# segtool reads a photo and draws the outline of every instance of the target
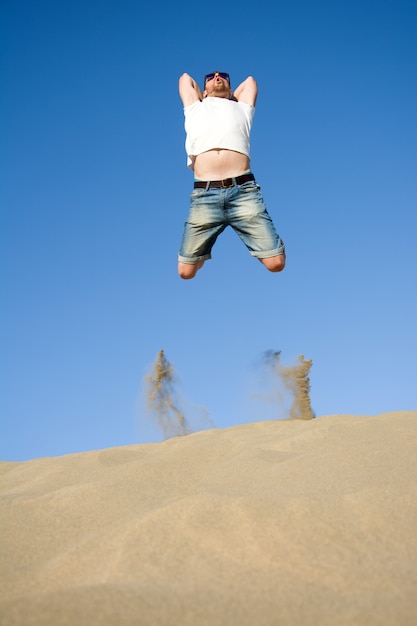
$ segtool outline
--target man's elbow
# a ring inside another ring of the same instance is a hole
[[[188,73],[184,72],[179,78],[179,84],[180,84],[184,82],[190,83],[192,81],[191,77]]]

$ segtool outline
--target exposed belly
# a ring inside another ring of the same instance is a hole
[[[240,175],[250,170],[250,159],[245,155],[241,153],[229,150],[221,149],[214,149],[203,153],[195,157],[194,166],[194,174],[196,178],[203,180],[219,180]]]

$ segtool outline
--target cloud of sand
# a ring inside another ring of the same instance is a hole
[[[176,436],[180,436],[209,428],[216,428],[205,408],[194,404],[187,400],[181,392],[179,382],[172,365],[165,355],[164,350],[160,350],[150,372],[145,378],[145,393],[147,413],[151,418],[153,423],[163,435],[164,439]],[[267,350],[262,357],[261,381],[266,393],[256,395],[257,399],[270,404],[273,408],[274,414],[272,419],[280,419],[291,418],[308,420],[314,418],[310,400],[310,381],[309,376],[312,365],[312,360],[300,355],[292,365],[284,365],[281,361],[281,351]],[[290,403],[287,409],[285,405],[289,398]]]
[[[176,436],[180,436],[201,430],[215,427],[206,409],[200,406],[194,405],[181,394],[178,381],[172,365],[165,355],[164,350],[160,350],[152,367],[151,373],[145,377],[145,394],[148,412],[155,424],[162,432],[165,439]]]
[[[272,376],[270,379],[277,398],[281,402],[285,391],[289,392],[291,397],[291,404],[289,410],[289,417],[300,419],[313,419],[315,415],[312,410],[310,398],[310,380],[309,376],[312,365],[312,359],[305,359],[303,355],[299,355],[293,365],[285,366],[281,361],[281,351],[267,350],[263,356],[263,364],[266,369]]]

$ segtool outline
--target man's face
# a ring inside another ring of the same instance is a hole
[[[223,76],[219,72],[215,72],[210,74],[206,80],[205,85],[203,96],[206,97],[216,97],[229,98],[232,92],[230,86],[228,79]]]

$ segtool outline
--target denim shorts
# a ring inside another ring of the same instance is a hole
[[[284,244],[277,233],[271,218],[268,213],[258,184],[254,180],[227,188],[193,189],[190,199],[191,203],[188,218],[185,223],[183,237],[178,257],[179,262],[194,264],[211,258],[211,250],[217,238],[228,226],[232,227],[246,246],[252,256],[259,258],[266,258],[284,254]]]

